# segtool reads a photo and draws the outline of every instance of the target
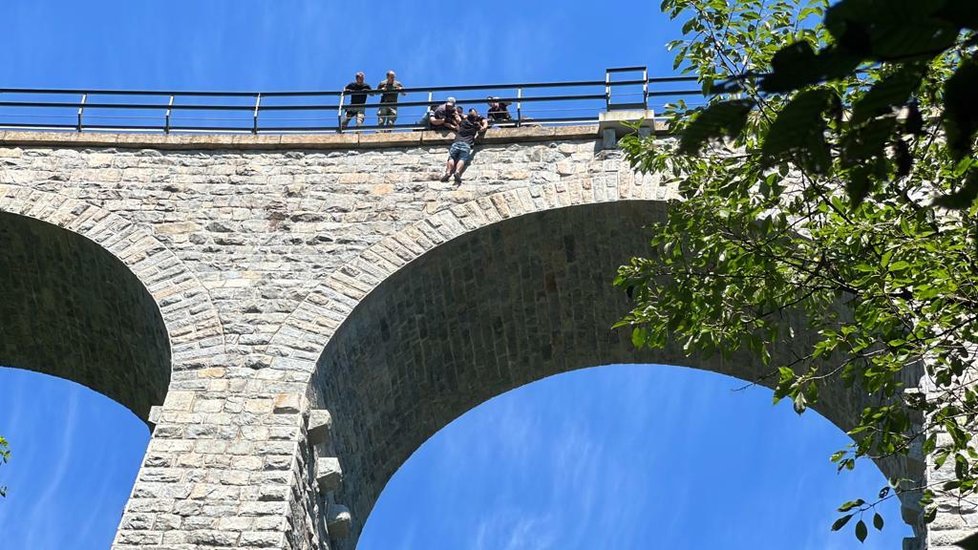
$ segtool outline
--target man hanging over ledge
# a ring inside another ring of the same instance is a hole
[[[446,171],[440,179],[445,182],[454,175],[455,184],[460,185],[462,181],[462,176],[471,160],[476,139],[480,135],[484,134],[488,126],[487,120],[480,116],[475,109],[470,109],[467,115],[461,122],[457,131],[455,139],[449,150],[449,157],[446,163]]]

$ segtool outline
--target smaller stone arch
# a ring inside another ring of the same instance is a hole
[[[0,184],[0,212],[34,221],[35,232],[48,232],[42,226],[54,226],[90,243],[93,251],[102,250],[113,257],[127,269],[153,300],[165,327],[169,356],[167,368],[174,370],[195,369],[222,361],[225,353],[225,337],[219,315],[206,290],[191,270],[149,231],[118,215],[79,200],[15,185]],[[92,387],[123,403],[144,419],[148,418],[150,403],[145,399],[125,395],[128,390],[112,387]],[[35,365],[26,368],[43,368]],[[155,405],[161,403],[157,396]]]

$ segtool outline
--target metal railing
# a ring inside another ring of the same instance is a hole
[[[424,129],[431,109],[455,94],[458,106],[477,108],[484,117],[489,99],[507,104],[509,119],[493,121],[500,126],[552,125],[594,123],[602,111],[658,109],[660,98],[679,98],[695,101],[703,98],[700,89],[682,89],[695,81],[694,77],[649,77],[645,66],[607,69],[604,80],[535,83],[521,83],[403,88],[404,100],[386,103],[376,101],[384,91],[370,90],[366,104],[351,104],[349,91],[301,91],[249,92],[98,90],[0,88],[0,129],[186,133],[197,132],[242,133],[302,133],[409,130]],[[396,124],[381,125],[378,110],[384,107],[397,108]],[[356,125],[356,115],[344,129],[344,121],[361,108],[367,119],[375,118],[379,123]]]

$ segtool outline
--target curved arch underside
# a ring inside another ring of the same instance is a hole
[[[611,327],[630,307],[622,291],[611,286],[616,268],[632,256],[648,254],[646,224],[665,218],[667,202],[635,200],[566,207],[513,218],[467,233],[418,258],[384,281],[359,304],[326,346],[312,380],[313,399],[332,412],[335,451],[343,464],[344,482],[337,500],[350,504],[357,534],[390,477],[424,441],[461,414],[496,395],[547,376],[586,367],[616,363],[640,363],[684,365],[756,381],[764,371],[744,353],[728,359],[687,357],[677,344],[663,350],[636,352],[626,331],[611,331]],[[818,411],[842,429],[852,427],[865,400],[848,388],[836,384],[822,389]],[[794,349],[807,343],[803,323],[794,319],[796,340],[780,343],[775,358],[793,357]],[[887,476],[902,474],[897,464],[880,464]]]
[[[118,401],[143,419],[147,418],[151,405],[162,404],[170,379],[170,348],[165,325],[155,301],[135,275],[119,260],[95,243],[77,234],[25,216],[0,211],[0,365],[28,369],[75,381]]]

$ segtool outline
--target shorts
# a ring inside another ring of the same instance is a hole
[[[393,125],[396,120],[397,116],[397,109],[394,107],[382,107],[378,109],[377,114],[379,120],[382,125],[386,124]]]
[[[365,107],[361,106],[355,106],[357,107],[350,106],[345,111],[345,117],[346,121],[356,118],[359,124],[364,121],[365,113]]]
[[[452,160],[468,162],[472,157],[472,147],[467,143],[459,141],[452,144],[449,150],[449,156]]]

